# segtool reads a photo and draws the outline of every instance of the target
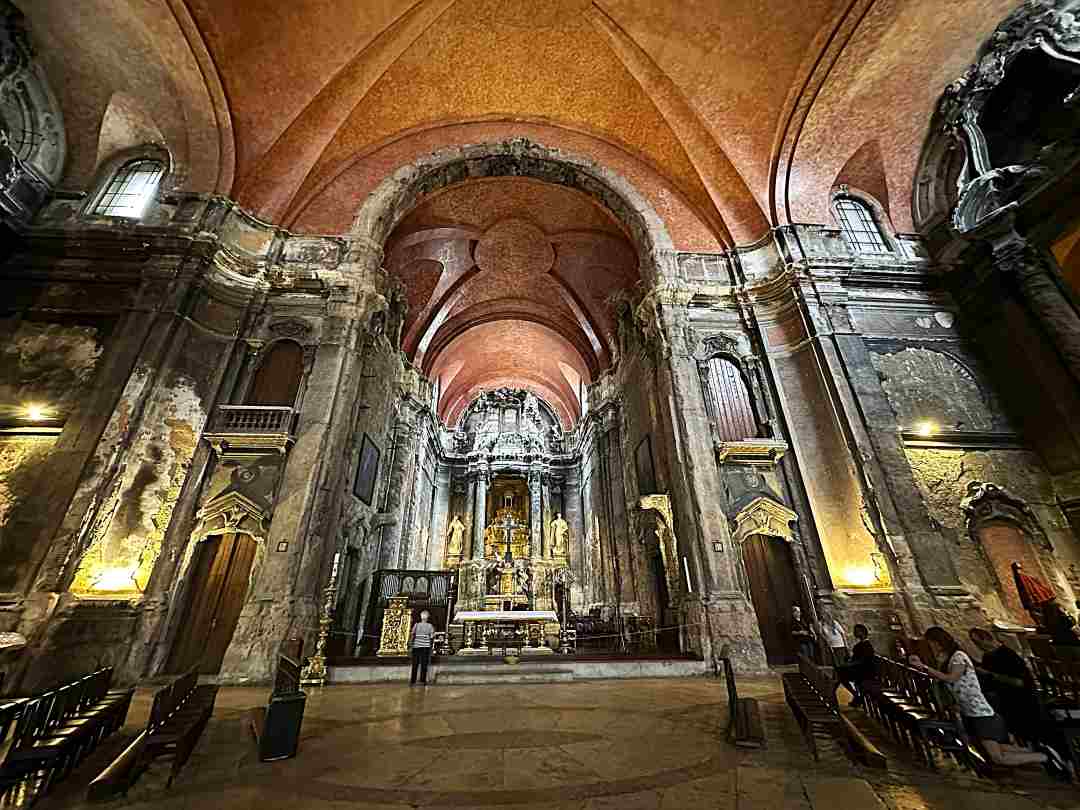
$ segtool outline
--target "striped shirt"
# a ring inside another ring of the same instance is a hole
[[[428,622],[422,621],[413,627],[413,648],[430,648],[432,645],[432,639],[436,629]]]

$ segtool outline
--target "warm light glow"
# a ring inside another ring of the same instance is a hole
[[[873,565],[852,565],[845,568],[844,573],[844,578],[849,585],[856,587],[872,587],[878,584],[878,578]]]
[[[937,432],[937,425],[931,421],[922,421],[916,427],[916,432],[922,436],[929,436]]]
[[[44,406],[37,404],[27,404],[25,407],[25,411],[26,417],[32,421],[41,421],[47,418],[48,415],[47,410]]]
[[[114,568],[104,568],[94,581],[92,586],[94,590],[105,591],[136,591],[137,587],[134,578],[137,569],[133,567]]]

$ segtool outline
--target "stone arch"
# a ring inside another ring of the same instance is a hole
[[[592,198],[610,211],[626,230],[638,251],[640,269],[647,271],[656,266],[661,277],[670,274],[665,265],[673,262],[674,248],[668,229],[652,205],[624,178],[589,159],[566,151],[550,148],[525,139],[512,139],[499,142],[444,149],[398,169],[381,183],[368,197],[354,221],[350,233],[351,237],[381,248],[399,221],[427,195],[453,184],[472,179],[521,176],[578,190]]]

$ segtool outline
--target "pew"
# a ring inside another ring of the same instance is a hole
[[[0,800],[24,782],[40,779],[40,783],[31,800],[36,801],[67,775],[104,739],[123,726],[134,693],[133,689],[111,690],[113,669],[106,668],[38,696],[4,703],[0,708],[0,751],[5,751],[0,762]]]
[[[165,787],[170,787],[190,755],[212,714],[218,686],[198,685],[198,671],[194,669],[155,692],[147,725],[125,750],[104,769],[89,785],[87,795],[89,801],[104,801],[126,793],[155,759],[165,757],[171,760],[170,774]]]
[[[930,768],[937,769],[937,755],[942,754],[953,759],[962,766],[982,775],[989,774],[989,763],[967,738],[959,718],[944,696],[943,687],[928,675],[907,665],[881,656],[877,656],[877,678],[875,683],[865,691],[867,712],[888,730],[893,739],[909,748]]]
[[[831,668],[819,667],[803,654],[799,654],[799,671],[782,674],[785,699],[797,721],[815,761],[819,761],[818,737],[825,735],[839,739],[845,732],[845,726],[840,716],[835,695],[837,684]]]
[[[729,715],[729,724],[727,730],[728,739],[737,747],[760,748],[765,745],[765,735],[757,699],[739,697],[728,645],[724,645],[719,653],[723,666],[728,697]]]
[[[252,712],[250,726],[256,740],[261,762],[290,758],[296,755],[307,696],[300,688],[302,640],[294,639],[285,642],[280,650],[273,689],[266,707],[259,707]]]

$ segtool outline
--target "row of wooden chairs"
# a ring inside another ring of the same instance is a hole
[[[218,687],[214,685],[198,685],[198,670],[194,669],[155,692],[147,725],[131,744],[90,783],[88,790],[88,800],[101,801],[125,794],[154,759],[165,757],[171,759],[171,768],[166,787],[170,787],[198,741],[213,712]]]
[[[862,684],[867,713],[888,730],[894,740],[912,750],[929,768],[937,769],[937,754],[953,759],[961,766],[984,775],[990,770],[987,761],[972,745],[964,732],[959,715],[945,699],[940,685],[928,675],[902,663],[878,655],[876,679]]]
[[[0,750],[7,749],[0,764],[0,798],[4,798],[21,785],[41,781],[33,792],[32,802],[47,793],[56,782],[64,778],[105,738],[123,726],[133,695],[134,689],[112,689],[113,668],[106,668],[38,696],[5,703],[0,709]]]

